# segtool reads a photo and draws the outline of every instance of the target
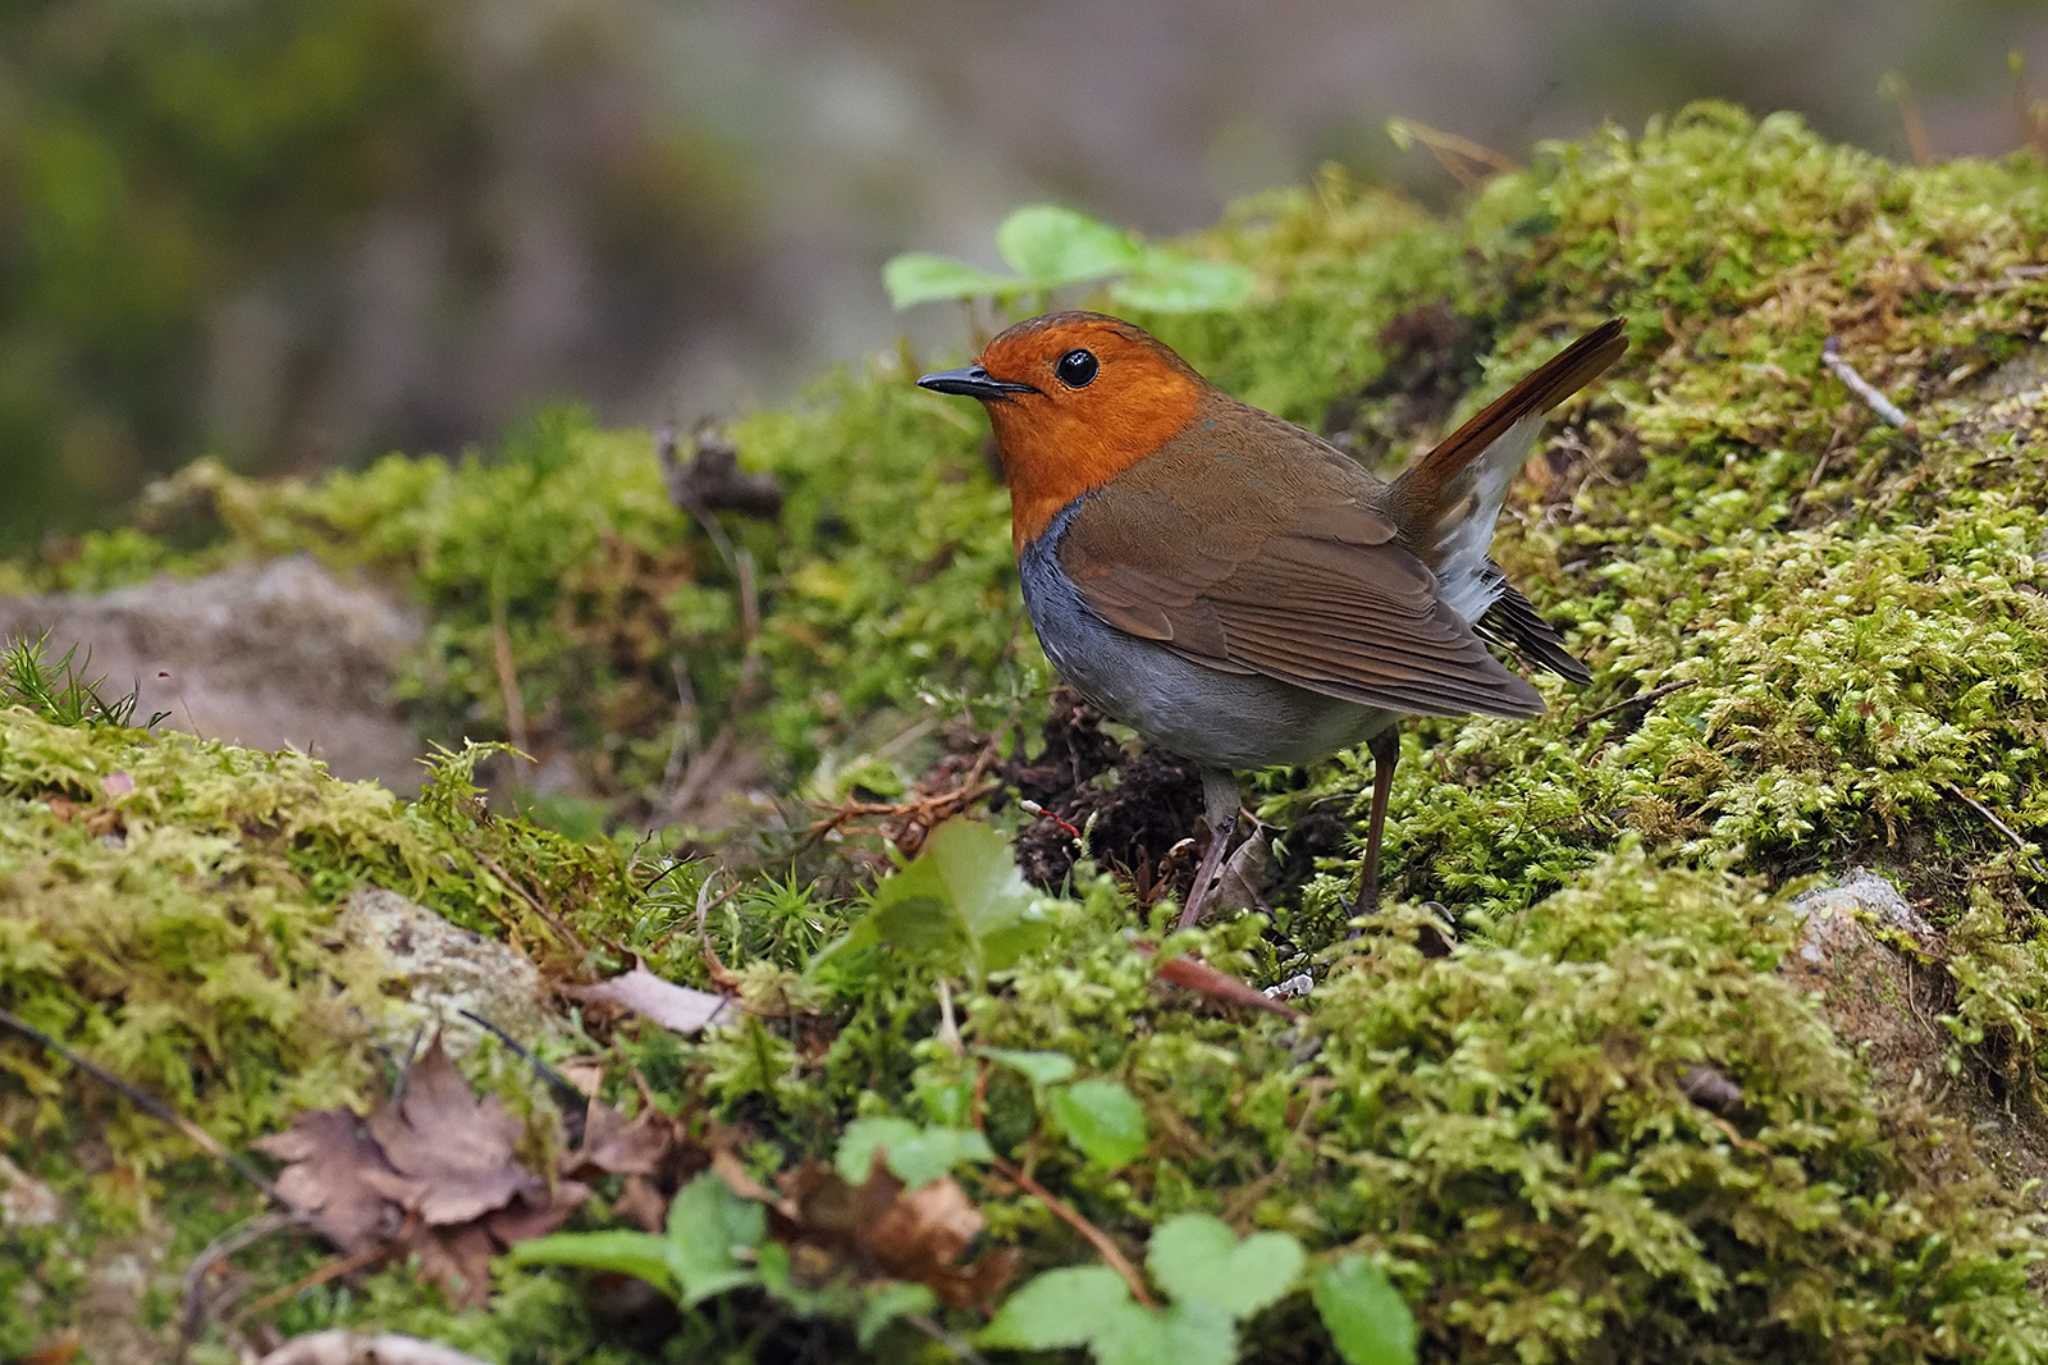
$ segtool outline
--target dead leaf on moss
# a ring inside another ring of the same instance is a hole
[[[495,1097],[477,1097],[436,1040],[409,1070],[401,1093],[362,1119],[342,1109],[299,1114],[290,1130],[257,1141],[257,1149],[288,1163],[276,1182],[280,1195],[310,1216],[316,1229],[346,1255],[378,1250],[417,1255],[423,1272],[463,1305],[479,1305],[488,1293],[490,1260],[504,1248],[558,1229],[589,1196],[589,1186],[565,1177],[551,1186],[514,1156],[522,1128]]]
[[[308,1111],[297,1116],[291,1129],[255,1141],[255,1150],[288,1163],[275,1182],[279,1194],[310,1219],[315,1229],[343,1252],[354,1252],[395,1237],[404,1222],[402,1211],[369,1177],[395,1174],[361,1118],[344,1109]]]
[[[630,972],[590,986],[562,988],[572,998],[610,1005],[640,1016],[685,1036],[694,1035],[732,1010],[732,997],[669,983],[637,964]]]
[[[771,1233],[790,1248],[792,1269],[801,1278],[817,1284],[847,1272],[861,1280],[889,1279],[923,1283],[950,1305],[988,1311],[1017,1272],[1018,1252],[1011,1248],[998,1249],[970,1262],[961,1259],[986,1222],[959,1184],[948,1176],[911,1190],[887,1171],[880,1151],[866,1181],[855,1187],[828,1164],[810,1161],[778,1177],[783,1196],[771,1204]]]

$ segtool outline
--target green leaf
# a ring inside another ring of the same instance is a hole
[[[1073,1060],[1064,1054],[1047,1051],[1030,1051],[985,1047],[977,1047],[974,1051],[979,1055],[1021,1072],[1036,1085],[1048,1085],[1067,1080],[1075,1074],[1076,1068]]]
[[[1306,1259],[1299,1242],[1290,1234],[1275,1232],[1258,1233],[1240,1242],[1225,1222],[1206,1214],[1192,1213],[1174,1217],[1156,1227],[1147,1250],[1147,1267],[1152,1277],[1176,1302],[1209,1305],[1233,1318],[1247,1317],[1271,1305],[1294,1289]]]
[[[1052,1090],[1049,1097],[1050,1109],[1071,1142],[1092,1162],[1109,1170],[1120,1168],[1142,1152],[1148,1141],[1148,1129],[1143,1109],[1123,1085],[1113,1080],[1089,1079]]]
[[[1412,1365],[1417,1359],[1418,1332],[1410,1309],[1376,1263],[1362,1255],[1351,1254],[1324,1267],[1314,1279],[1312,1300],[1347,1365]]]
[[[838,1171],[850,1184],[865,1183],[871,1171],[876,1149],[884,1150],[887,1169],[913,1189],[944,1176],[957,1165],[971,1161],[990,1162],[994,1155],[982,1134],[971,1129],[921,1126],[893,1115],[858,1118],[846,1126],[834,1161]]]
[[[1127,1301],[1092,1342],[1097,1365],[1216,1365],[1232,1365],[1238,1358],[1237,1335],[1228,1316],[1207,1305],[1174,1303],[1162,1311],[1152,1311]]]
[[[1032,205],[1014,210],[997,229],[997,248],[1004,261],[1031,287],[1046,288],[1097,278],[1129,269],[1141,259],[1141,249],[1128,233],[1073,210],[1051,205]]]
[[[514,1245],[505,1256],[509,1264],[521,1266],[560,1265],[624,1274],[646,1281],[673,1298],[680,1298],[679,1285],[671,1272],[667,1240],[652,1233],[623,1230],[557,1233]]]
[[[1117,1318],[1121,1309],[1137,1309],[1121,1276],[1104,1265],[1061,1268],[1041,1273],[1010,1296],[976,1340],[982,1345],[1028,1350],[1043,1350],[1084,1345],[1107,1329]]]
[[[1110,286],[1113,298],[1126,307],[1164,313],[1179,313],[1233,310],[1243,306],[1251,296],[1253,277],[1248,269],[1233,263],[1195,258],[1162,251],[1149,251],[1130,275]]]
[[[1018,871],[1009,842],[988,824],[956,818],[940,825],[928,838],[919,856],[876,889],[869,912],[845,937],[819,955],[812,966],[847,947],[878,940],[905,951],[942,958],[948,966],[965,967],[977,976],[1011,966],[1026,952],[1044,942],[1054,927]]]
[[[936,1294],[926,1285],[897,1281],[887,1281],[865,1290],[865,1301],[857,1322],[857,1344],[864,1349],[869,1348],[877,1336],[891,1323],[904,1315],[931,1312],[937,1305]]]
[[[669,1209],[666,1244],[668,1268],[682,1288],[682,1302],[689,1307],[728,1290],[760,1282],[753,1269],[735,1255],[736,1250],[757,1248],[766,1234],[765,1208],[758,1203],[740,1198],[718,1177],[707,1171],[678,1191]]]
[[[925,302],[962,299],[1013,292],[1020,286],[1018,281],[995,275],[952,258],[930,253],[910,252],[894,256],[883,266],[883,282],[893,307],[899,311]]]

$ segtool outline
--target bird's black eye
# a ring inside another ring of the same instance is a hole
[[[1087,386],[1096,375],[1098,368],[1097,358],[1087,349],[1074,349],[1062,356],[1056,365],[1055,372],[1058,379],[1069,388],[1078,389]]]

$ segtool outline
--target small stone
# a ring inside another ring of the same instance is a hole
[[[475,1048],[482,1032],[460,1016],[466,1011],[492,1022],[512,1037],[530,1041],[550,1028],[541,975],[532,962],[506,945],[455,925],[405,897],[384,889],[365,889],[349,897],[337,925],[349,947],[375,954],[390,974],[405,978],[408,989],[403,1001],[394,1002],[379,1040],[403,1047],[417,1028],[445,1027],[444,1047],[457,1058]]]
[[[52,1226],[62,1217],[62,1201],[48,1186],[32,1178],[4,1156],[0,1156],[0,1229],[25,1229]]]

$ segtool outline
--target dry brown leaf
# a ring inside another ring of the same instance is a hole
[[[362,1120],[351,1112],[336,1109],[300,1113],[289,1130],[260,1139],[253,1144],[258,1151],[288,1163],[275,1182],[280,1195],[311,1220],[313,1227],[345,1254],[394,1238],[404,1221],[401,1211],[376,1182],[396,1175]]]
[[[650,1109],[630,1120],[612,1106],[592,1098],[587,1111],[582,1144],[562,1158],[562,1171],[569,1175],[612,1174],[631,1176],[651,1176],[657,1173],[678,1141],[674,1120]]]
[[[541,1180],[514,1160],[522,1127],[495,1097],[478,1098],[450,1061],[437,1037],[424,1056],[409,1069],[402,1095],[373,1112],[367,1124],[395,1175],[369,1177],[371,1183],[429,1225],[461,1225],[508,1204],[517,1197],[545,1190]]]
[[[880,1152],[864,1184],[853,1187],[830,1166],[810,1161],[778,1178],[784,1196],[772,1204],[771,1231],[790,1248],[792,1267],[800,1276],[817,1282],[848,1270],[861,1279],[891,1279],[923,1283],[950,1305],[988,1310],[1015,1275],[1019,1257],[1015,1249],[999,1249],[965,1264],[960,1258],[986,1225],[959,1183],[947,1176],[910,1191],[886,1169]]]
[[[637,964],[632,971],[591,986],[562,988],[572,998],[611,1005],[648,1019],[679,1034],[693,1035],[732,1010],[733,1002],[730,996],[688,988],[668,982]]]
[[[463,1306],[481,1305],[489,1292],[489,1262],[504,1247],[554,1231],[590,1196],[589,1186],[565,1177],[550,1186],[514,1159],[521,1126],[494,1097],[478,1098],[449,1060],[438,1039],[408,1072],[401,1095],[380,1105],[366,1121],[339,1109],[298,1115],[291,1129],[255,1143],[258,1149],[289,1164],[275,1182],[280,1194],[345,1254],[380,1251],[418,1255],[422,1270]]]

